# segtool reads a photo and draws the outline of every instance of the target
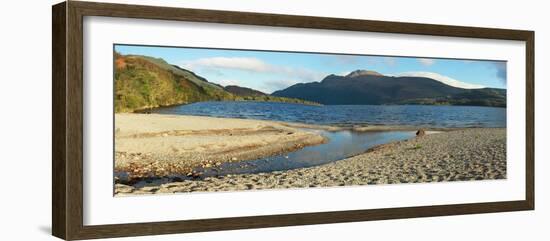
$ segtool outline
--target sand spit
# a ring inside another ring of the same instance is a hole
[[[276,122],[268,121],[190,116],[147,114],[115,114],[115,172],[123,172],[128,174],[124,179],[115,181],[127,181],[140,178],[164,176],[171,174],[190,174],[193,167],[201,166],[206,167],[220,165],[224,162],[254,159],[275,155],[296,150],[306,146],[320,144],[326,141],[324,137],[313,131],[306,131],[291,127],[282,125]]]

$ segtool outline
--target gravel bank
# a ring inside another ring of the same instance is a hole
[[[382,184],[482,180],[506,178],[506,128],[475,128],[437,133],[415,138],[410,140],[392,143],[380,146],[360,155],[320,166],[279,172],[239,175],[232,175],[194,180],[186,180],[159,185],[140,188],[119,184],[115,188],[116,195],[125,195],[188,192],[203,191],[231,191],[255,189],[319,187]]]

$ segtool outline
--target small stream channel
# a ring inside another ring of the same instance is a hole
[[[227,162],[215,167],[205,168],[200,167],[193,170],[196,173],[201,173],[200,178],[216,176],[262,173],[295,169],[316,166],[340,160],[360,154],[375,146],[395,141],[405,140],[415,136],[415,131],[391,131],[369,132],[357,132],[349,130],[345,130],[332,132],[321,130],[314,130],[328,138],[327,143],[314,146],[309,146],[296,151],[270,157],[252,160],[233,162]],[[176,180],[193,180],[193,178],[182,175],[173,175],[168,177],[151,180],[143,180],[132,185],[138,187],[157,185],[172,182]]]

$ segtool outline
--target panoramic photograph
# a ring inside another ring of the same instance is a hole
[[[507,74],[506,61],[318,53],[152,46],[115,44],[113,49],[114,157],[114,196],[122,196],[201,192],[217,192],[296,188],[307,188],[463,181],[467,182],[506,179],[506,90]]]

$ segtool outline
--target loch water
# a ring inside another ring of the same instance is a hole
[[[438,127],[506,127],[506,108],[473,106],[445,106],[423,105],[324,105],[318,106],[286,103],[239,101],[221,101],[219,102],[199,102],[190,104],[152,109],[151,113],[187,115],[255,119],[305,123],[310,124],[335,125],[344,126],[360,124],[421,126]]]

